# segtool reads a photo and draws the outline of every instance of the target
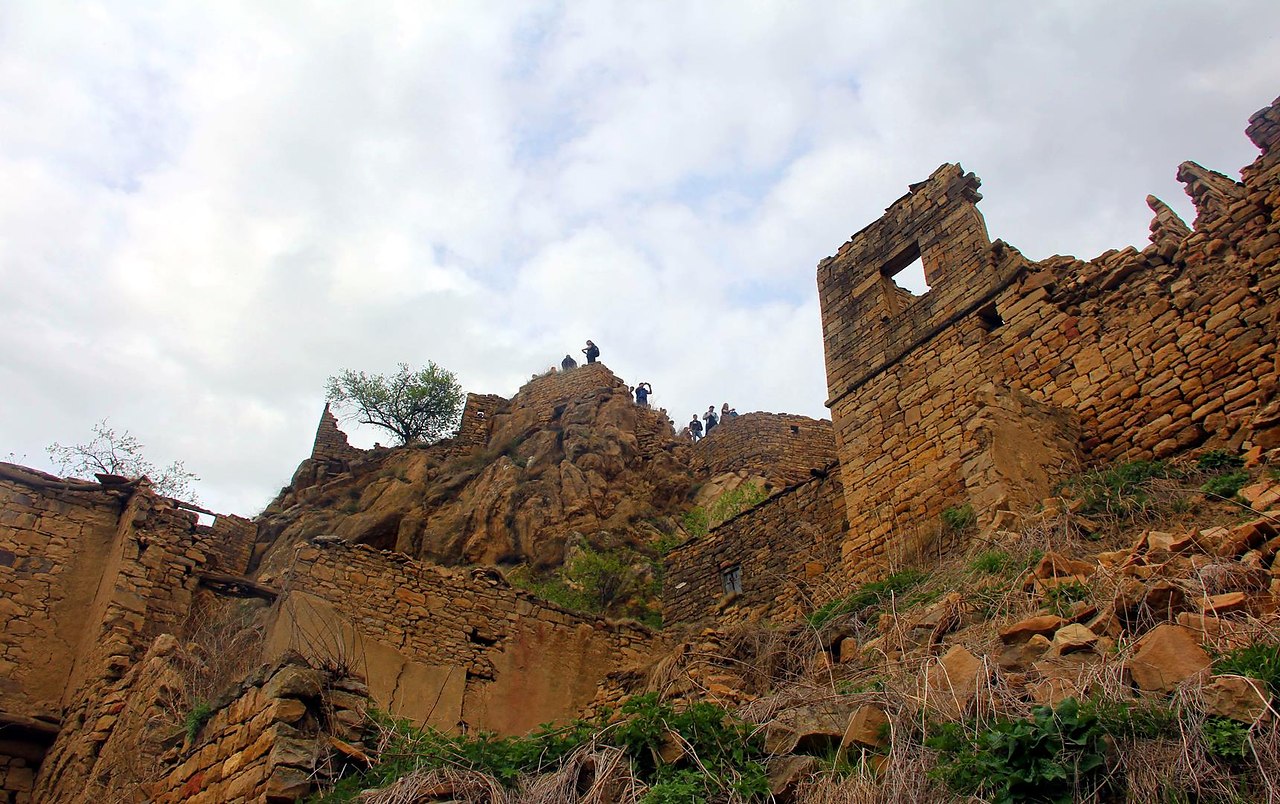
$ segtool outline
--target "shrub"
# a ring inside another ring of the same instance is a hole
[[[1255,643],[1225,653],[1214,661],[1213,670],[1215,674],[1231,674],[1249,677],[1264,682],[1272,695],[1280,695],[1280,644]]]
[[[1238,493],[1249,481],[1249,476],[1247,472],[1241,470],[1215,476],[1211,478],[1200,487],[1201,491],[1207,494],[1229,500],[1235,499]]]
[[[1237,761],[1245,759],[1249,752],[1248,738],[1249,734],[1248,728],[1242,724],[1227,718],[1212,716],[1205,719],[1201,727],[1201,736],[1208,754],[1229,761]]]
[[[1042,801],[1071,802],[1075,791],[1083,791],[1089,801],[1105,783],[1107,744],[1105,731],[1094,714],[1083,711],[1075,699],[1066,699],[1055,709],[1045,706],[1035,707],[1029,719],[996,719],[988,725],[977,727],[953,723],[943,724],[925,742],[940,754],[938,764],[930,773],[961,795],[982,797],[995,802]]]
[[[721,708],[703,701],[680,711],[660,701],[655,693],[633,697],[624,703],[612,726],[607,712],[594,721],[578,720],[559,729],[545,725],[525,737],[502,737],[489,733],[456,736],[414,727],[407,721],[394,720],[378,713],[374,717],[384,735],[385,747],[376,766],[338,783],[333,790],[312,800],[329,804],[350,801],[364,788],[384,786],[415,770],[453,768],[484,772],[508,787],[514,787],[522,776],[554,771],[572,752],[589,743],[616,748],[624,752],[637,779],[651,787],[642,801],[649,804],[722,800],[732,792],[743,798],[762,798],[768,791],[762,738]],[[691,751],[669,763],[662,760],[658,751],[675,734]]]
[[[184,732],[188,743],[193,743],[200,730],[213,714],[213,708],[209,702],[202,700],[198,700],[193,703],[192,707],[187,713],[183,721]]]
[[[966,504],[958,507],[949,507],[940,514],[940,518],[945,531],[956,534],[963,533],[976,526],[977,517],[971,504]]]
[[[736,488],[722,494],[707,508],[696,506],[685,513],[680,520],[686,533],[692,537],[706,536],[710,529],[757,505],[769,497],[769,493],[763,486],[755,483],[744,483]]]
[[[1137,461],[1117,465],[1106,469],[1088,471],[1066,482],[1064,488],[1084,503],[1079,512],[1088,515],[1106,514],[1131,519],[1149,512],[1154,506],[1150,492],[1150,481],[1170,477],[1171,471],[1167,463],[1160,461]]]
[[[926,577],[923,572],[913,569],[907,569],[895,573],[880,581],[865,584],[859,587],[850,595],[840,600],[829,602],[808,616],[807,620],[812,627],[818,628],[837,617],[848,615],[853,615],[862,619],[884,601],[894,596],[900,595],[922,582]]]
[[[1208,472],[1218,472],[1242,468],[1244,464],[1243,458],[1226,450],[1217,449],[1204,452],[1197,460],[1197,469]]]

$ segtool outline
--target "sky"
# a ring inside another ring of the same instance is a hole
[[[678,423],[711,405],[827,416],[815,265],[942,163],[956,161],[982,178],[987,228],[1034,259],[1146,244],[1151,192],[1193,217],[1174,170],[1186,158],[1233,175],[1257,155],[1243,134],[1248,116],[1280,93],[1280,2],[1175,0],[1003,2],[479,2],[79,2],[0,0],[0,457],[50,471],[47,444],[87,441],[98,420],[136,436],[157,465],[180,459],[201,478],[195,492],[214,511],[256,515],[309,453],[328,377],[345,368],[381,373],[431,360],[455,372],[465,390],[511,396],[526,379],[595,340],[607,365],[629,382],[647,381]],[[354,444],[368,446],[386,435],[347,423]]]

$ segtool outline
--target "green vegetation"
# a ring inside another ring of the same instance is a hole
[[[639,577],[633,566],[641,558],[631,550],[623,549],[599,551],[584,546],[552,576],[543,579],[533,578],[524,566],[508,574],[508,580],[514,585],[532,592],[543,599],[570,610],[599,614],[618,613],[634,594],[642,591]]]
[[[354,418],[361,423],[375,426],[390,432],[403,444],[436,441],[452,431],[457,425],[464,402],[464,396],[454,374],[430,361],[426,368],[419,370],[411,369],[407,363],[400,363],[394,375],[373,375],[346,369],[327,379],[325,396],[330,403],[352,410]]]
[[[1205,719],[1201,727],[1201,736],[1204,742],[1206,751],[1212,756],[1229,761],[1237,761],[1245,759],[1249,753],[1249,729],[1243,724],[1227,718],[1212,716]]]
[[[976,525],[977,519],[972,505],[967,504],[957,507],[949,507],[939,515],[945,532],[956,534],[967,532]]]
[[[1217,674],[1228,674],[1244,676],[1264,682],[1272,695],[1280,695],[1280,644],[1255,643],[1226,653],[1214,660],[1213,671]]]
[[[414,771],[449,768],[484,772],[508,787],[515,787],[523,776],[553,772],[574,752],[584,747],[613,748],[623,751],[634,777],[650,787],[642,804],[702,802],[724,798],[731,791],[745,798],[762,800],[768,791],[762,738],[721,708],[708,703],[696,703],[680,711],[658,700],[656,693],[630,698],[620,709],[620,719],[610,725],[610,712],[592,721],[579,720],[560,728],[544,726],[524,737],[500,737],[487,733],[453,736],[414,727],[410,723],[375,715],[386,745],[374,767],[340,781],[329,793],[311,798],[317,804],[337,804],[354,801],[361,790],[387,785]],[[676,745],[684,750],[670,751]]]
[[[187,713],[183,720],[183,728],[188,743],[193,743],[200,730],[213,714],[213,708],[209,702],[202,700],[198,700],[193,703],[192,707]]]
[[[1202,471],[1209,472],[1223,472],[1243,468],[1244,464],[1243,458],[1229,451],[1228,450],[1210,450],[1200,455],[1197,461],[1197,468]]]
[[[1072,802],[1075,791],[1097,794],[1106,783],[1108,745],[1106,732],[1096,714],[1084,709],[1073,699],[1066,699],[1056,709],[1043,706],[1034,708],[1030,719],[999,718],[982,725],[949,723],[940,725],[925,744],[939,752],[939,763],[930,773],[960,795],[981,797],[999,804],[1026,801]]]
[[[686,512],[681,519],[682,527],[689,536],[696,537],[706,536],[710,529],[764,501],[769,495],[763,486],[753,483],[744,483],[736,488],[720,495],[708,509],[698,505]]]
[[[1171,477],[1173,472],[1165,461],[1134,461],[1103,469],[1083,473],[1064,483],[1064,490],[1084,502],[1079,512],[1085,515],[1108,515],[1123,519],[1134,519],[1153,511],[1155,506],[1150,487],[1151,481]]]
[[[884,602],[893,597],[901,595],[922,582],[926,576],[923,572],[913,569],[906,569],[895,573],[882,580],[861,585],[851,594],[840,600],[829,602],[808,616],[808,623],[815,628],[819,628],[837,617],[849,615],[864,619]]]
[[[1212,477],[1200,487],[1201,491],[1211,495],[1229,500],[1234,500],[1241,488],[1248,484],[1250,478],[1248,473],[1242,470],[1238,470]]]
[[[1046,590],[1043,597],[1046,604],[1058,615],[1064,617],[1069,617],[1075,603],[1087,600],[1091,594],[1091,590],[1087,585],[1077,582],[1071,582],[1052,587]]]

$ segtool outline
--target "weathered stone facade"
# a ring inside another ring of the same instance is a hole
[[[813,419],[799,415],[751,412],[723,421],[712,430],[711,434],[697,442],[691,454],[691,464],[694,469],[712,477],[728,472],[744,472],[766,478],[780,488],[809,479],[811,470],[828,466],[836,459],[834,437],[830,421]]]
[[[153,634],[179,632],[204,571],[248,557],[253,547],[253,531],[234,519],[223,526],[199,527],[195,513],[151,492],[145,482],[109,485],[59,479],[20,467],[0,464],[0,585],[6,622],[0,640],[5,672],[0,688],[0,721],[14,725],[0,742],[0,754],[14,767],[41,768],[37,782],[46,778],[73,780],[86,778],[102,743],[110,737],[116,718],[103,708],[144,652]],[[38,788],[33,800],[54,800]]]
[[[992,508],[1023,502],[1048,486],[987,498],[973,455],[982,445],[972,424],[987,400],[1024,395],[1047,416],[1078,423],[1081,457],[1088,463],[1167,456],[1202,444],[1250,445],[1256,416],[1276,394],[1276,290],[1280,283],[1280,161],[1275,151],[1277,108],[1257,114],[1248,131],[1265,155],[1244,171],[1242,184],[1188,162],[1178,171],[1199,211],[1193,232],[1157,201],[1151,246],[1107,253],[1089,262],[1061,256],[1033,264],[1003,242],[990,243],[976,206],[978,179],[955,165],[945,165],[891,206],[883,218],[860,232],[818,268],[829,390],[851,527],[843,547],[844,566],[852,579],[885,571],[900,541],[926,542],[945,508],[979,501]],[[1062,433],[1077,426],[1072,422],[1050,433],[1022,432],[1009,448],[1062,454]],[[893,285],[892,275],[919,255],[931,290],[915,298]],[[1054,475],[1041,465],[1044,484]]]
[[[837,466],[831,463],[810,480],[781,490],[759,505],[721,524],[704,537],[690,540],[666,556],[663,603],[664,622],[692,622],[708,618],[730,621],[761,618],[795,619],[816,608],[815,601],[824,602],[838,591],[831,587],[829,570],[838,570],[846,526],[844,496]]]
[[[350,664],[369,680],[372,698],[391,713],[451,731],[463,721],[472,727],[519,735],[543,722],[566,720],[592,700],[600,680],[612,670],[647,658],[654,645],[654,633],[638,625],[616,623],[559,609],[509,585],[496,569],[452,569],[414,561],[405,556],[360,545],[298,545],[287,563],[272,568],[264,579],[281,586],[283,603],[267,638],[273,651],[296,650],[321,662]]]

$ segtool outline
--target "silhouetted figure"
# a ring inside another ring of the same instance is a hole
[[[561,363],[561,367],[562,371],[568,371],[577,367],[576,361],[567,353]]]
[[[594,364],[599,356],[600,352],[597,346],[590,340],[586,340],[586,347],[581,351],[586,355],[587,364]]]
[[[705,423],[704,431],[705,435],[709,436],[711,431],[718,423],[718,418],[713,405],[709,405],[707,412],[703,414],[703,419]]]
[[[691,421],[688,426],[693,442],[695,443],[702,437],[703,429],[702,423],[700,422],[696,413],[692,417]]]
[[[652,392],[652,388],[650,384],[646,382],[640,382],[635,388],[635,402],[642,407],[648,407],[648,397]]]

